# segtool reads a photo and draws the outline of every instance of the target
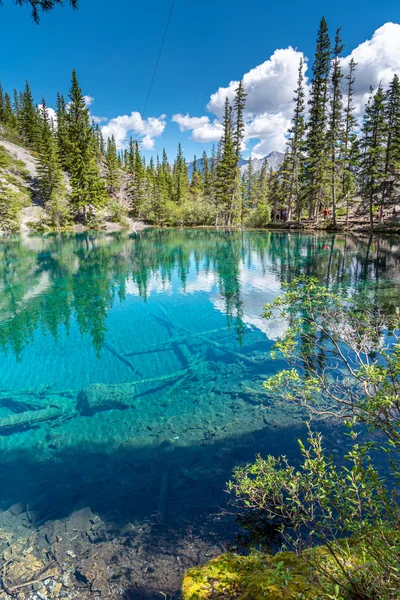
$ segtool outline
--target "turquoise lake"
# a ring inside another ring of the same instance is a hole
[[[296,456],[304,415],[299,409],[270,401],[263,392],[262,381],[285,365],[270,358],[270,349],[287,325],[284,321],[268,322],[261,317],[264,304],[280,294],[282,283],[302,273],[314,276],[333,289],[367,299],[384,310],[394,310],[400,295],[400,239],[382,239],[345,235],[193,230],[146,230],[137,234],[93,233],[19,237],[0,240],[0,509],[21,501],[34,510],[38,524],[67,515],[76,507],[89,506],[103,517],[123,520],[153,518],[165,521],[175,527],[214,515],[226,503],[225,485],[233,466],[262,452]],[[160,487],[168,481],[168,495],[160,507]],[[325,425],[328,443],[335,444],[336,434]]]

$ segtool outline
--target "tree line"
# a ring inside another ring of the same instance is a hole
[[[341,59],[344,46],[341,37],[341,27],[336,32],[333,44],[330,39],[326,20],[322,17],[317,37],[315,57],[313,65],[307,116],[306,110],[303,60],[299,65],[297,87],[295,91],[293,120],[289,131],[285,158],[279,171],[279,190],[277,202],[286,206],[289,219],[294,218],[299,222],[306,216],[311,219],[316,219],[323,209],[328,209],[335,226],[339,216],[344,216],[347,224],[352,206],[357,202],[361,210],[369,213],[371,228],[374,228],[374,219],[383,220],[385,210],[391,209],[398,199],[400,179],[400,86],[399,77],[395,74],[386,91],[380,83],[376,91],[370,88],[369,98],[360,122],[356,121],[354,97],[357,63],[351,59],[345,76]]]
[[[299,65],[292,123],[287,135],[287,145],[283,162],[276,171],[270,169],[266,158],[258,171],[250,158],[244,174],[241,170],[241,151],[245,134],[245,116],[246,93],[243,82],[239,82],[232,102],[225,100],[222,135],[218,145],[188,166],[180,143],[175,160],[171,163],[164,148],[161,155],[146,161],[141,151],[140,142],[130,138],[125,150],[118,150],[113,135],[105,140],[98,125],[92,120],[74,70],[67,102],[62,94],[57,94],[56,119],[51,119],[44,99],[36,106],[28,82],[22,92],[15,91],[12,97],[0,87],[0,124],[9,138],[23,144],[34,152],[38,161],[38,183],[36,193],[46,212],[50,227],[63,227],[73,222],[96,225],[103,219],[125,222],[127,215],[159,225],[206,225],[263,227],[285,214],[286,220],[300,223],[306,218],[314,222],[323,214],[336,226],[340,217],[348,224],[353,210],[368,213],[371,227],[394,207],[398,197],[400,178],[400,81],[396,74],[385,91],[380,84],[377,90],[372,90],[362,119],[357,122],[354,98],[357,64],[351,59],[345,75],[341,58],[343,47],[339,28],[332,45],[326,21],[322,18],[318,33],[307,107],[303,59]],[[4,185],[0,188],[2,221],[17,212],[9,207],[18,200]]]

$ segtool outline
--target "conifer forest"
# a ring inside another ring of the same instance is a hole
[[[309,98],[305,98],[303,60],[299,63],[297,87],[294,91],[292,124],[287,134],[287,147],[278,169],[269,168],[267,157],[258,172],[254,171],[251,156],[244,170],[240,168],[245,125],[246,90],[240,81],[233,102],[225,101],[222,138],[209,155],[205,152],[188,163],[179,144],[175,157],[168,157],[165,151],[148,161],[142,155],[139,141],[130,138],[125,149],[117,149],[113,136],[105,139],[98,124],[91,122],[83,93],[74,70],[68,94],[57,94],[54,119],[50,116],[46,98],[34,99],[27,81],[24,90],[5,91],[0,87],[0,117],[1,135],[22,145],[31,151],[38,161],[37,189],[33,190],[39,203],[45,208],[47,225],[54,228],[63,228],[75,223],[94,226],[106,218],[123,224],[127,216],[158,226],[187,226],[262,227],[278,222],[314,225],[323,222],[335,227],[350,224],[353,217],[367,217],[371,229],[397,212],[400,187],[400,80],[396,74],[386,88],[371,89],[361,120],[355,118],[354,87],[357,76],[357,65],[352,58],[345,75],[341,64],[342,44],[340,27],[332,37],[323,17],[317,35]],[[21,199],[2,179],[0,208],[3,227],[10,230],[17,228]],[[0,161],[6,161],[4,148],[0,147]]]

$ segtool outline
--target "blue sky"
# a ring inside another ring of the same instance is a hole
[[[145,139],[143,146],[148,154],[160,152],[164,145],[172,160],[180,139],[187,157],[211,148],[211,141],[218,138],[221,103],[227,92],[230,97],[235,86],[228,85],[246,75],[250,91],[246,151],[259,157],[274,149],[283,150],[285,128],[291,117],[291,99],[300,52],[312,60],[317,29],[321,15],[325,15],[332,35],[341,24],[346,58],[352,51],[359,63],[358,101],[361,105],[370,84],[376,85],[380,79],[385,83],[395,71],[400,72],[400,27],[389,23],[400,23],[400,5],[398,0],[367,3],[361,0],[326,2],[288,0],[284,2],[257,0],[247,3],[234,0],[204,0],[200,2],[176,0],[171,22],[146,115],[141,115],[170,6],[170,0],[139,2],[135,0],[81,0],[78,12],[62,7],[42,16],[40,25],[35,25],[30,18],[28,8],[17,8],[11,0],[5,0],[0,12],[0,41],[2,61],[0,80],[6,90],[21,89],[28,78],[37,101],[44,95],[49,105],[54,106],[56,91],[67,93],[72,68],[76,69],[84,93],[95,99],[90,107],[92,115],[104,118],[105,133],[113,132],[122,144],[125,134]],[[211,94],[217,94],[207,109]]]

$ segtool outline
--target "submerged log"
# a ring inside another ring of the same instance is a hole
[[[134,406],[135,392],[135,385],[132,383],[127,383],[110,385],[99,383],[93,383],[79,392],[77,400],[77,408],[81,415],[88,416],[92,415],[98,412],[114,409],[126,409]]]
[[[6,435],[32,428],[45,421],[48,421],[56,419],[64,414],[62,410],[58,408],[51,407],[49,408],[32,411],[27,411],[22,413],[10,415],[9,417],[0,420],[0,435]]]

